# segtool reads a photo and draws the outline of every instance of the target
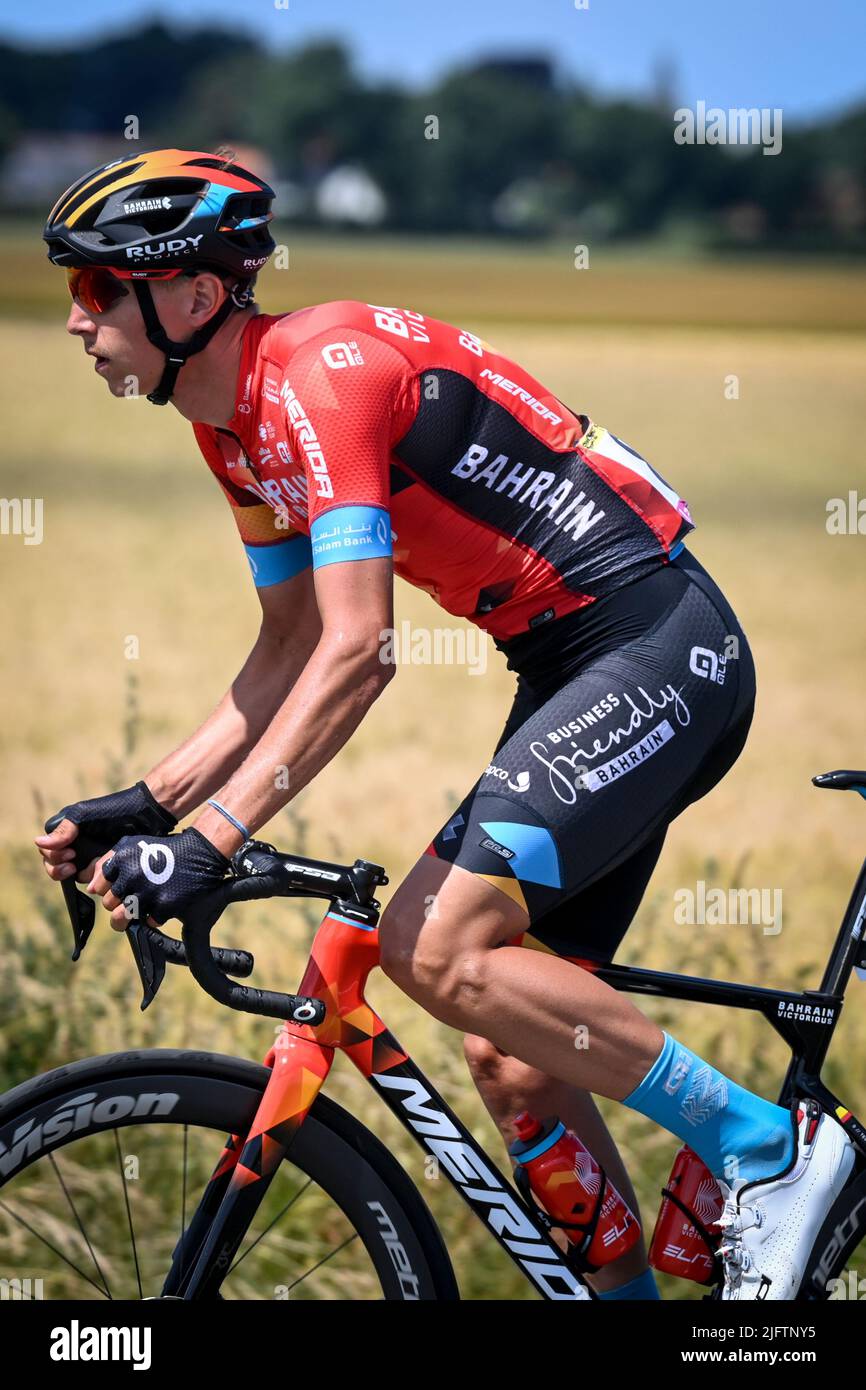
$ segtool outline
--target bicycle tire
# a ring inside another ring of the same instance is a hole
[[[0,1191],[36,1161],[80,1139],[137,1124],[174,1124],[217,1129],[225,1134],[246,1132],[271,1074],[268,1067],[243,1058],[172,1049],[108,1053],[67,1064],[25,1082],[0,1097]],[[450,1258],[439,1230],[414,1183],[381,1141],[344,1108],[320,1093],[292,1143],[289,1161],[322,1188],[346,1216],[366,1249],[387,1301],[454,1300],[460,1297]],[[67,1133],[40,1142],[44,1122],[82,1094],[83,1088],[98,1095],[91,1107],[123,1103],[127,1113],[108,1123],[83,1123]],[[153,1096],[168,1084],[179,1099],[168,1115],[131,1114],[128,1105],[139,1106],[136,1097]]]
[[[829,1211],[815,1240],[795,1301],[800,1302],[828,1301],[830,1297],[830,1286],[842,1277],[852,1256],[864,1242],[866,1235],[866,1163],[860,1157],[844,1189]]]

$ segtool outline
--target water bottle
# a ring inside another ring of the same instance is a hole
[[[713,1228],[713,1223],[720,1217],[724,1204],[723,1195],[716,1179],[695,1152],[684,1144],[677,1152],[663,1196],[650,1247],[648,1262],[654,1269],[703,1284],[711,1282],[714,1273],[717,1249],[721,1240],[721,1231]]]
[[[518,1163],[514,1176],[519,1190],[529,1200],[528,1187],[557,1226],[562,1225],[568,1240],[576,1246],[582,1267],[590,1272],[618,1258],[634,1245],[640,1235],[639,1222],[597,1162],[574,1133],[566,1128],[556,1115],[542,1121],[524,1110],[513,1121],[518,1138],[509,1146],[509,1153]]]

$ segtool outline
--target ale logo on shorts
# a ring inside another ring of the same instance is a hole
[[[689,663],[690,669],[694,674],[707,679],[720,685],[724,685],[727,661],[727,657],[716,653],[709,649],[698,646],[694,646],[691,650]]]

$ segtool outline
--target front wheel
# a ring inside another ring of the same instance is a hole
[[[176,1248],[194,1213],[228,1135],[247,1133],[271,1073],[265,1065],[227,1056],[161,1049],[105,1055],[70,1064],[27,1081],[0,1098],[0,1281],[7,1296],[56,1300],[158,1298]],[[220,1287],[224,1299],[459,1299],[452,1267],[440,1234],[415,1185],[380,1141],[343,1108],[319,1094],[275,1176]]]

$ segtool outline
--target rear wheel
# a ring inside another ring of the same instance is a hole
[[[0,1098],[0,1279],[7,1296],[53,1299],[129,1299],[159,1297],[177,1245],[193,1215],[228,1135],[247,1132],[271,1073],[267,1067],[240,1058],[170,1050],[110,1054],[81,1061],[34,1078]],[[225,1299],[457,1299],[459,1294],[442,1237],[416,1187],[380,1141],[343,1108],[320,1094],[282,1162],[220,1287]]]
[[[859,1278],[856,1270],[850,1266],[851,1259],[866,1237],[866,1161],[859,1155],[848,1182],[827,1215],[813,1246],[797,1296],[797,1302],[826,1301],[832,1297],[859,1298]]]

